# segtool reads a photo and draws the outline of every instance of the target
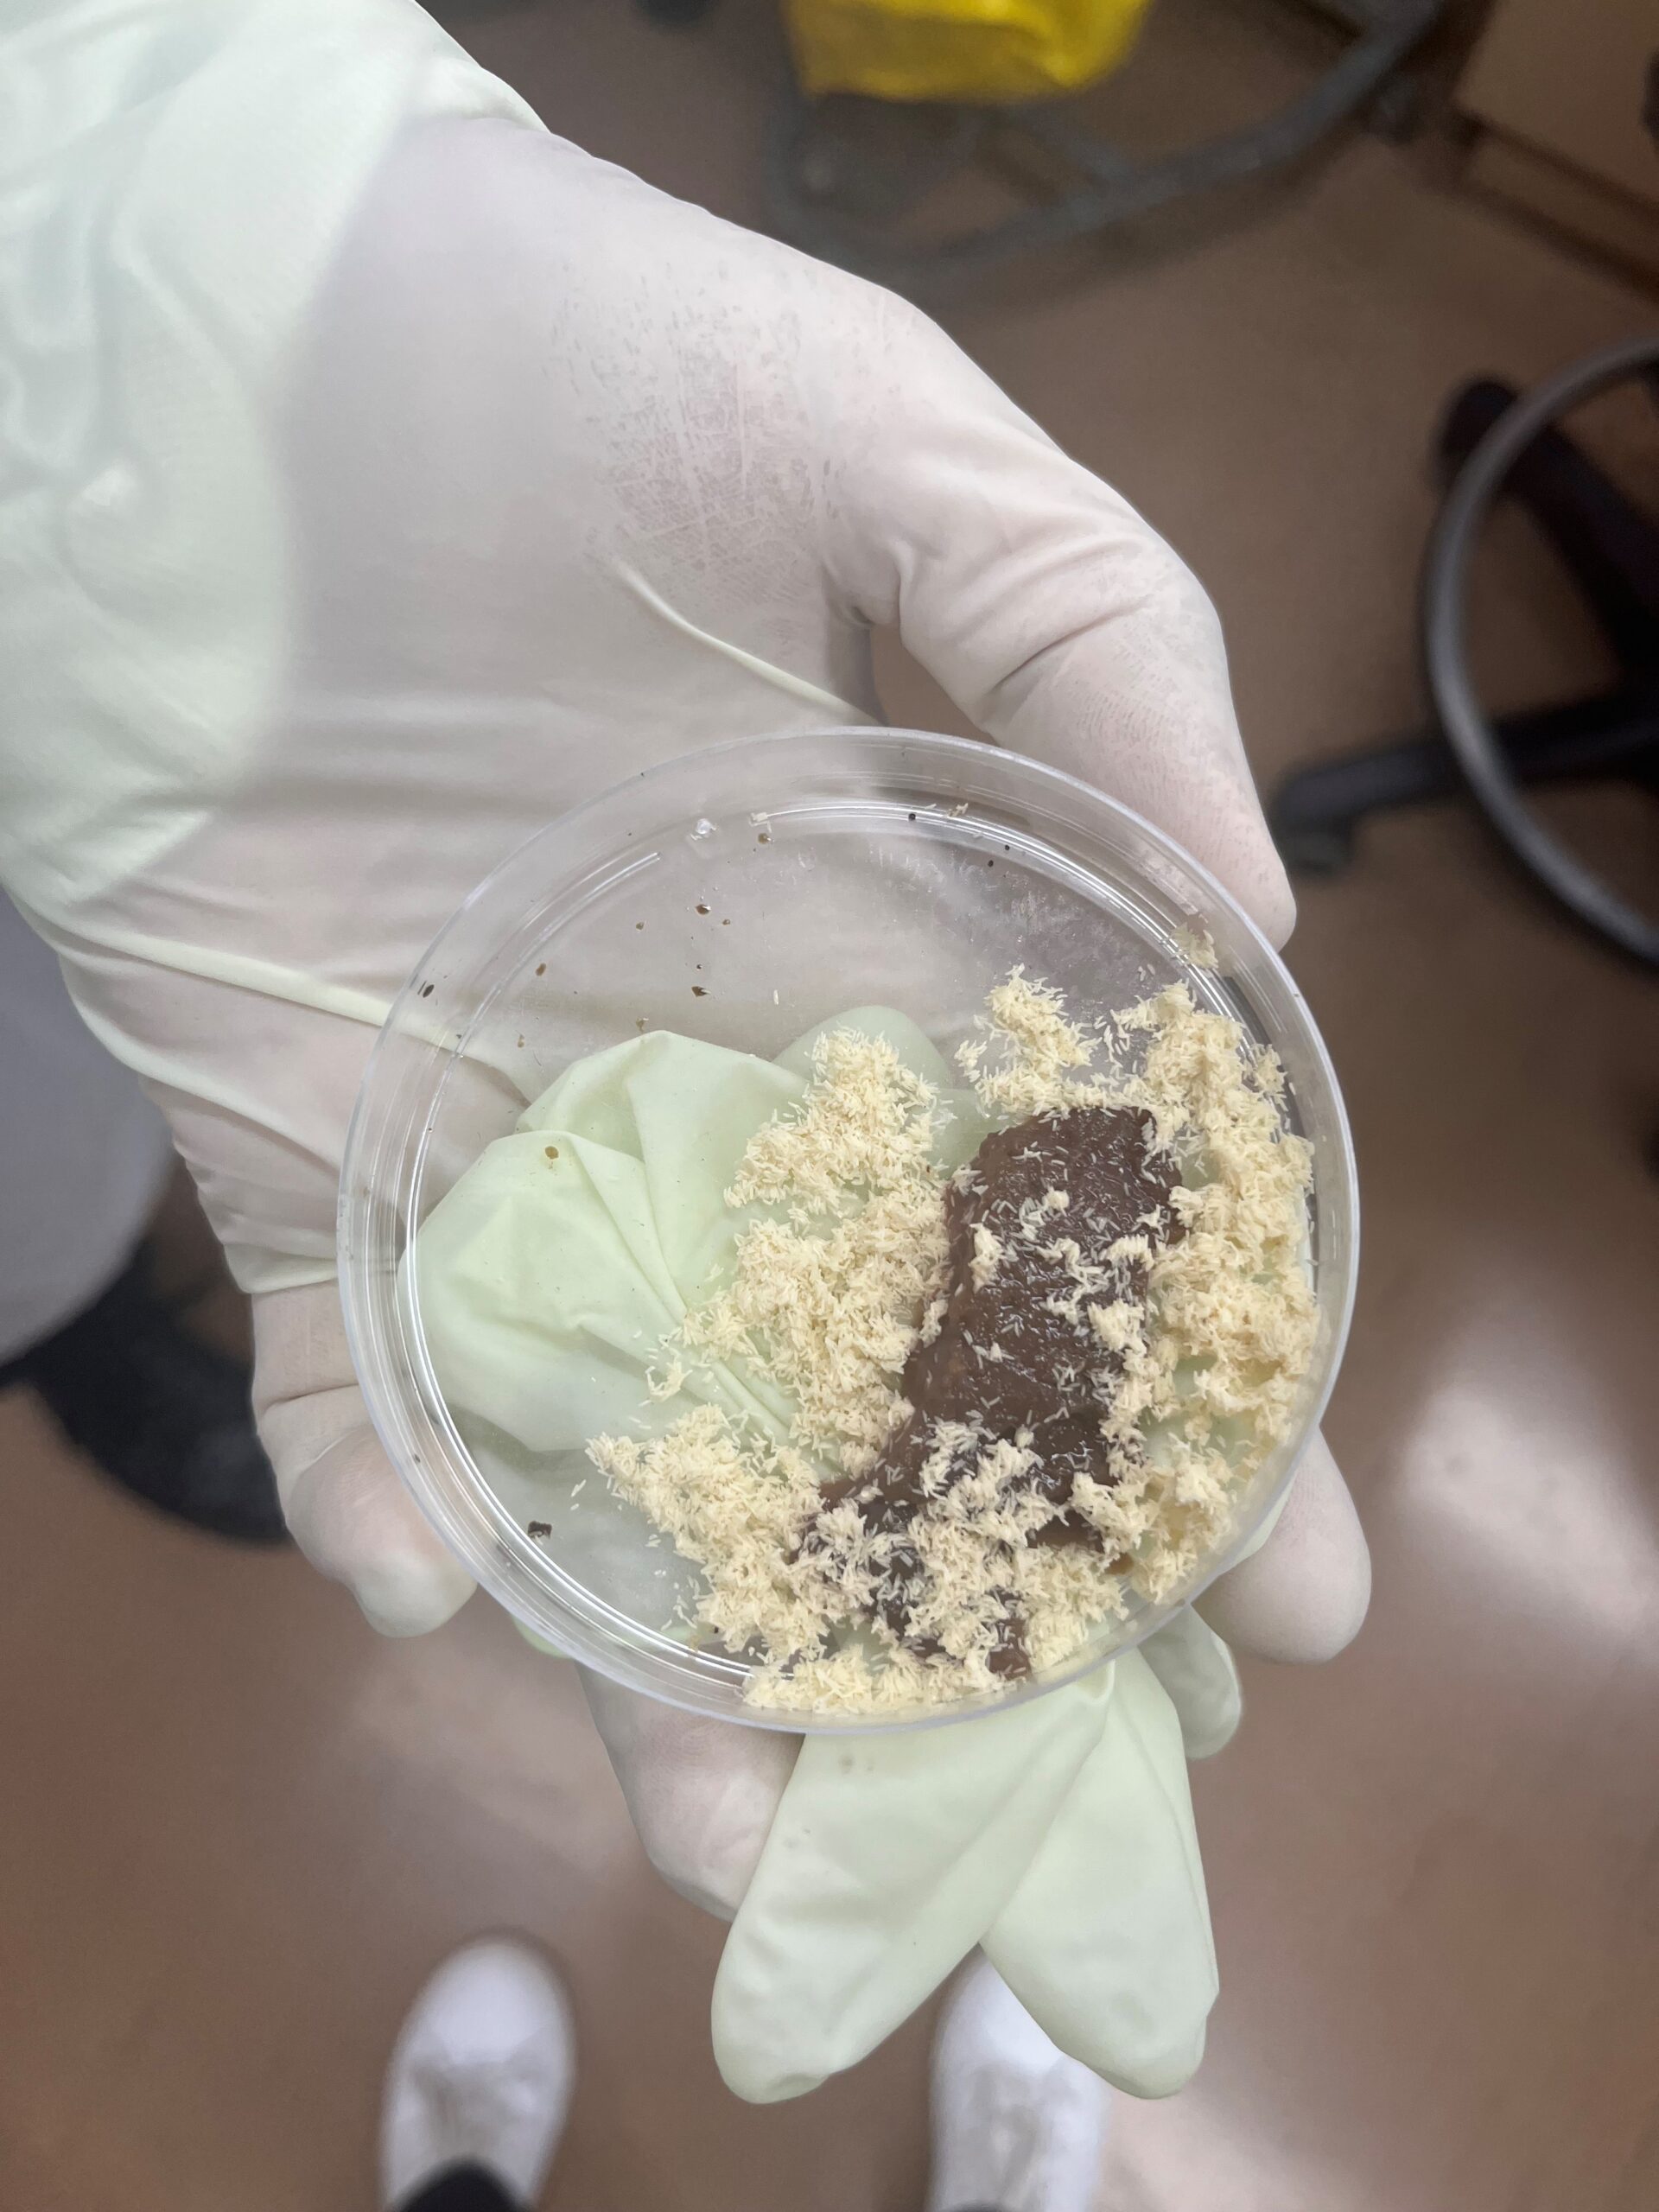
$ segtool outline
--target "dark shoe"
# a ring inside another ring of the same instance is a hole
[[[89,1310],[0,1371],[0,1382],[26,1382],[39,1394],[71,1441],[124,1489],[174,1516],[233,1541],[269,1545],[287,1539],[273,1472],[254,1432],[247,1369],[193,1337],[152,1288],[143,1253]]]

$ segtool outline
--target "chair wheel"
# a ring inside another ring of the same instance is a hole
[[[715,0],[636,0],[636,4],[641,13],[652,22],[667,28],[683,29],[693,27],[711,13]]]
[[[1404,144],[1414,140],[1424,127],[1427,105],[1422,86],[1414,75],[1402,71],[1385,79],[1371,99],[1365,118],[1370,131],[1389,143]]]
[[[1345,872],[1354,858],[1354,834],[1351,828],[1340,825],[1284,827],[1273,825],[1273,833],[1277,849],[1288,870],[1300,874],[1333,877]]]

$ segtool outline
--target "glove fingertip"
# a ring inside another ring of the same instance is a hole
[[[1212,1630],[1236,1649],[1280,1663],[1320,1664],[1335,1657],[1356,1638],[1369,1612],[1372,1577],[1369,1548],[1351,1495],[1323,1439],[1314,1437],[1276,1525],[1264,1545],[1204,1592],[1195,1608]]]
[[[717,2032],[713,2040],[717,2068],[727,2088],[742,2101],[759,2106],[785,2102],[810,2093],[822,2085],[824,2075],[804,2072],[766,2074],[740,2063],[734,2053],[723,2054]]]
[[[1281,950],[1293,934],[1298,918],[1297,904],[1287,877],[1283,868],[1276,864],[1272,875],[1251,906],[1252,914],[1268,941],[1277,950]]]
[[[1189,2035],[1174,2039],[1162,2050],[1143,2055],[1132,2068],[1095,2067],[1113,2088],[1143,2101],[1159,2101],[1173,2095],[1187,2086],[1198,2070],[1205,2050],[1207,2023],[1201,2020]],[[1086,2054],[1074,2053],[1085,2063],[1090,2063]]]
[[[379,1560],[353,1574],[349,1586],[365,1618],[378,1633],[393,1637],[413,1637],[432,1631],[453,1618],[476,1587],[460,1564],[446,1560]]]

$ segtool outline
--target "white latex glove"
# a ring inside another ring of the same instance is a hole
[[[448,1618],[467,1586],[378,1453],[349,1372],[332,1283],[334,1193],[346,1122],[377,1022],[423,946],[467,891],[534,825],[632,771],[719,738],[871,717],[870,626],[887,623],[989,736],[1086,777],[1162,824],[1217,873],[1276,938],[1292,910],[1243,761],[1215,614],[1190,573],[1119,498],[1068,460],[912,307],[672,200],[555,139],[405,0],[42,0],[10,12],[0,72],[16,87],[0,165],[30,245],[0,270],[12,477],[0,549],[0,649],[9,674],[0,752],[0,875],[54,946],[87,1020],[161,1099],[241,1281],[256,1293],[261,1417],[296,1536],[386,1630],[413,1632]],[[597,1710],[648,1850],[688,1893],[732,1904],[756,1866],[791,1758],[788,1738],[704,1725],[601,1692]],[[1364,1548],[1338,1477],[1321,1458],[1272,1544],[1210,1607],[1242,1645],[1315,1658],[1344,1641],[1363,1609]],[[1007,1716],[1008,1733],[1058,1727],[1042,1702]]]

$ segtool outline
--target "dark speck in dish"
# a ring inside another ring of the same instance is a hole
[[[551,1535],[551,1524],[543,1521],[531,1521],[527,1525],[527,1534],[533,1539],[543,1538]]]
[[[537,978],[546,974],[547,962],[542,962],[536,967],[535,973]]]
[[[704,987],[693,985],[691,988],[693,995],[699,998],[708,995],[708,992]]]
[[[711,911],[710,907],[705,903],[698,902],[696,907],[696,912],[700,915],[706,916],[709,914]]]
[[[432,995],[435,988],[435,984],[429,982],[422,987],[420,995],[423,998],[429,997]]]

